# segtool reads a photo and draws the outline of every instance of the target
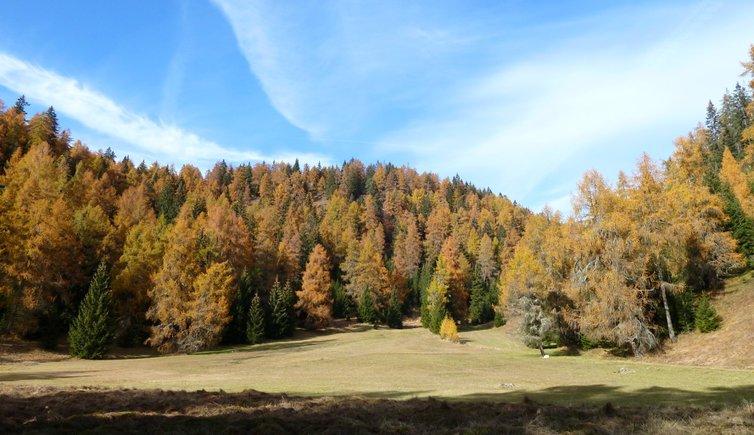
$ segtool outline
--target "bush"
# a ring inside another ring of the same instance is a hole
[[[105,265],[101,263],[90,283],[89,290],[83,300],[78,314],[73,323],[69,333],[70,352],[72,356],[87,359],[100,359],[107,353],[114,339],[115,327],[111,313],[112,307],[111,293],[108,287],[108,279]]]
[[[694,313],[695,317],[695,325],[698,330],[703,333],[711,332],[718,329],[721,325],[721,318],[711,304],[708,295],[703,295],[698,302]]]
[[[455,343],[459,343],[460,339],[455,322],[451,317],[447,316],[442,320],[440,328],[440,334],[441,338],[446,339],[450,341]]]
[[[507,321],[505,318],[504,314],[501,309],[497,309],[495,310],[494,319],[494,327],[501,327],[505,325]]]

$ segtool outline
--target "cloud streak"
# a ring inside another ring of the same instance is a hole
[[[0,53],[0,85],[25,96],[29,99],[46,105],[52,104],[57,111],[79,122],[89,129],[119,140],[132,146],[134,151],[142,157],[176,163],[189,163],[207,168],[220,159],[235,163],[254,161],[292,161],[296,158],[309,163],[328,162],[326,158],[317,154],[284,153],[269,155],[253,151],[242,151],[230,149],[173,125],[156,122],[143,115],[131,112],[104,95],[87,87],[76,80],[36,66],[4,53]]]
[[[631,159],[638,158],[642,151],[668,150],[673,137],[663,137],[665,129],[674,129],[672,135],[681,135],[699,120],[708,99],[720,95],[725,87],[734,81],[740,69],[737,64],[751,42],[741,29],[747,28],[752,16],[752,8],[740,7],[733,14],[721,13],[704,5],[688,9],[642,10],[620,10],[579,23],[584,29],[559,44],[504,64],[497,69],[457,84],[452,91],[441,96],[437,105],[443,110],[426,113],[414,120],[409,127],[388,133],[378,145],[382,149],[405,154],[423,168],[431,168],[445,174],[460,172],[462,176],[491,186],[531,205],[551,204],[566,212],[568,208],[562,192],[547,194],[558,181],[572,185],[574,176],[593,167],[603,171],[630,168],[633,160],[616,165],[616,155],[630,148]],[[647,23],[646,27],[624,30],[626,13],[633,21]],[[591,150],[616,149],[606,162],[604,152],[594,153],[591,160],[584,160]],[[652,143],[640,142],[649,135],[656,137]],[[663,22],[678,23],[662,27]]]
[[[453,68],[442,67],[450,54],[473,47],[474,38],[462,33],[463,29],[437,23],[446,21],[442,15],[420,7],[380,1],[354,2],[350,1],[324,2],[305,1],[293,3],[268,1],[213,0],[231,25],[239,47],[273,107],[293,125],[304,131],[315,141],[330,145],[340,140],[351,140],[373,130],[379,130],[386,120],[417,108],[416,104],[435,91],[432,87],[453,73]]]
[[[373,147],[346,150],[363,158],[404,162],[448,177],[455,174],[536,207],[548,202],[567,212],[565,193],[582,171],[593,168],[606,172],[629,168],[642,151],[665,157],[674,137],[692,128],[702,115],[707,99],[715,99],[738,76],[738,61],[748,50],[752,5],[702,1],[605,7],[564,18],[520,17],[531,11],[501,8],[473,12],[381,2],[300,2],[292,7],[284,2],[229,0],[213,0],[230,22],[242,52],[273,106],[292,124],[308,132],[312,139],[330,145],[351,139],[371,143]]]

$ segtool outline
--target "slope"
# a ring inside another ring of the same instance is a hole
[[[722,319],[722,326],[719,330],[705,334],[697,332],[689,334],[683,334],[679,336],[677,343],[668,345],[663,353],[650,358],[659,362],[748,369],[754,369],[754,314],[752,310],[754,306],[754,272],[750,272],[728,281],[724,290],[715,295],[712,302]]]

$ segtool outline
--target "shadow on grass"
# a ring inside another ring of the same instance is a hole
[[[192,355],[207,355],[233,353],[246,353],[268,351],[291,350],[303,350],[306,348],[316,346],[325,343],[335,341],[335,339],[318,340],[314,341],[300,338],[298,339],[293,339],[274,341],[263,342],[255,345],[239,345],[214,349],[210,350],[192,353]]]
[[[34,372],[30,373],[26,372],[22,373],[0,373],[0,382],[13,382],[39,380],[49,380],[71,378],[79,378],[91,376],[92,371],[51,371],[47,372]]]
[[[519,399],[518,392],[502,393],[498,395],[474,395],[452,400],[429,398],[402,400],[387,400],[393,397],[403,397],[413,392],[382,392],[372,397],[358,396],[308,398],[266,394],[250,390],[238,393],[146,390],[111,390],[95,388],[68,389],[0,386],[0,431],[5,433],[28,432],[142,432],[214,433],[220,428],[226,432],[293,433],[430,433],[502,433],[547,432],[612,433],[661,432],[665,421],[677,432],[718,432],[720,424],[743,433],[754,430],[754,414],[745,406],[688,407],[686,403],[727,402],[726,398],[751,397],[754,386],[720,388],[701,393],[670,389],[646,389],[629,395],[646,395],[643,406],[615,406],[625,393],[610,387],[594,385],[581,387],[564,387],[526,394]],[[542,399],[569,395],[600,399],[596,404],[569,406],[544,404]],[[682,406],[656,406],[651,400],[665,396],[680,398]],[[511,403],[498,402],[503,395],[516,400]]]
[[[494,322],[491,321],[483,324],[473,325],[469,324],[461,325],[458,329],[459,333],[477,331],[488,330],[494,328]]]
[[[534,391],[518,390],[514,389],[498,393],[473,394],[460,397],[456,400],[491,401],[517,401],[527,397],[532,400],[543,403],[571,404],[598,403],[610,402],[615,404],[672,405],[684,405],[703,406],[715,404],[720,405],[740,404],[744,401],[754,401],[754,385],[730,387],[717,387],[702,391],[690,391],[677,388],[659,387],[658,386],[631,391],[626,391],[616,386],[596,384],[594,385],[560,386]]]
[[[162,356],[158,351],[150,347],[144,346],[135,346],[126,348],[118,347],[114,348],[111,352],[104,357],[105,360],[118,360],[139,359],[156,358]]]
[[[581,356],[581,351],[576,347],[560,347],[550,351],[546,352],[553,357],[572,356]]]

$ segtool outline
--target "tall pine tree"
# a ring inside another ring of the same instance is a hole
[[[270,293],[270,312],[269,327],[266,332],[269,338],[282,338],[292,336],[295,328],[295,322],[293,310],[295,296],[288,282],[285,287],[281,287],[280,282],[276,280]]]
[[[106,267],[103,262],[98,268],[92,280],[88,291],[82,303],[78,314],[73,323],[69,333],[70,352],[72,356],[87,359],[100,359],[107,353],[114,339],[114,325],[112,313],[112,301]]]
[[[247,339],[250,344],[255,344],[261,341],[265,333],[265,314],[258,294],[256,294],[251,301],[248,313],[248,319],[246,331],[246,335]]]

